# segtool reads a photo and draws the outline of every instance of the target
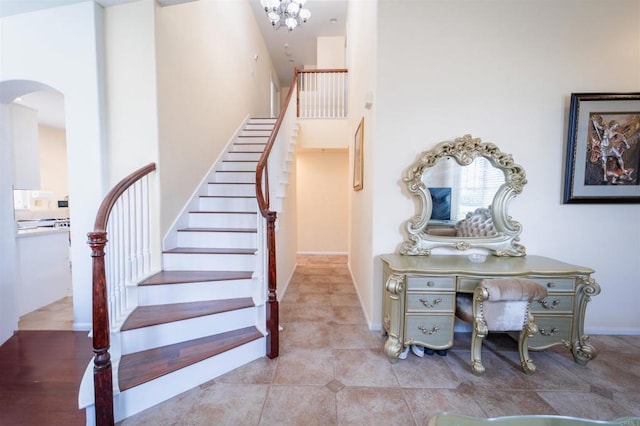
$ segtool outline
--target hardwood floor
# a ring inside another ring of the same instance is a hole
[[[91,341],[87,332],[59,331],[30,331],[19,331],[0,347],[0,424],[9,426],[32,425],[62,425],[69,426],[85,424],[85,412],[78,409],[78,389],[84,371],[93,355]]]

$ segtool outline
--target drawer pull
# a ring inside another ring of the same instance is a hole
[[[552,310],[556,308],[560,303],[560,300],[556,299],[552,301],[554,302],[549,303],[546,299],[543,300],[538,302],[546,309],[551,310]]]
[[[540,334],[544,336],[552,336],[556,334],[559,330],[557,327],[554,327],[549,331],[547,333],[546,329],[542,328],[539,329]]]
[[[420,325],[417,327],[423,334],[430,335],[437,333],[439,330],[439,326],[435,326],[430,330],[429,330],[425,327],[422,325]]]
[[[548,288],[554,288],[556,286],[554,282],[548,282],[547,285]]]
[[[427,300],[429,299],[425,299],[419,298],[420,302],[427,308],[433,308],[437,305],[443,301],[443,299],[442,298],[438,298],[436,299],[431,303]]]
[[[433,287],[435,286],[435,282],[433,281],[427,281],[426,285],[428,286],[426,287]]]

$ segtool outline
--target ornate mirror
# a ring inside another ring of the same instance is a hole
[[[417,161],[412,164],[403,180],[411,194],[415,196],[418,206],[418,214],[409,220],[406,225],[408,236],[401,249],[401,253],[407,255],[431,255],[434,248],[441,248],[445,251],[461,251],[476,249],[499,256],[525,256],[525,247],[518,243],[522,226],[508,215],[508,207],[512,198],[521,193],[526,182],[525,170],[519,165],[514,163],[511,155],[501,152],[497,146],[491,143],[484,143],[479,139],[466,135],[453,141],[442,142],[431,150],[421,153]]]

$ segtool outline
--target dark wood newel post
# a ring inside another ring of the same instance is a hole
[[[268,261],[268,287],[267,316],[266,320],[269,333],[267,340],[267,354],[268,358],[272,359],[279,356],[279,304],[277,298],[277,284],[276,261],[275,232],[275,225],[277,213],[273,211],[268,211],[266,217],[267,223]]]
[[[96,426],[114,425],[113,398],[112,369],[109,351],[110,344],[109,315],[108,315],[104,249],[107,242],[107,232],[88,232],[88,244],[91,248],[91,252],[93,271],[93,337],[94,367],[94,389]]]

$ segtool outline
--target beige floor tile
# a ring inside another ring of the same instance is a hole
[[[265,357],[253,361],[247,364],[229,372],[215,379],[215,383],[255,384],[269,384],[273,383],[276,368],[279,360],[278,358],[272,359]]]
[[[398,425],[404,426],[417,424],[411,415],[401,389],[392,388],[350,387],[346,387],[337,394],[338,425]]]
[[[457,376],[441,356],[437,355],[425,355],[422,359],[409,352],[407,359],[398,361],[391,365],[400,385],[405,388],[427,388],[450,389],[456,389],[461,383]]]
[[[537,392],[542,398],[561,415],[599,420],[611,420],[634,415],[633,411],[624,405],[612,400],[593,393],[581,392]],[[520,414],[517,411],[513,414]]]
[[[343,324],[357,324],[362,325],[366,327],[367,322],[361,307],[357,306],[333,306],[333,312],[334,314],[333,319],[336,323]]]
[[[347,386],[361,386],[382,387],[399,386],[398,381],[386,356],[384,356],[381,350],[369,349],[333,349],[335,360],[335,377]]]
[[[259,424],[267,426],[283,425],[302,426],[327,425],[337,425],[336,394],[325,386],[278,386],[270,387]]]
[[[521,390],[512,390],[481,389],[476,391],[473,398],[478,405],[482,408],[485,413],[486,417],[509,416],[519,414],[535,415],[542,414],[554,415],[559,413],[541,397],[535,391]]]
[[[479,417],[485,417],[484,413],[480,406],[465,392],[454,389],[404,389],[405,399],[412,413],[414,418],[419,425],[425,425],[432,416],[440,412],[450,412],[463,415]]]
[[[302,348],[308,349],[321,348],[327,348],[331,347],[331,341],[333,338],[334,330],[332,326],[328,324],[320,322],[295,322],[291,323],[283,324],[283,329],[280,334],[280,345],[282,351],[296,350]]]
[[[334,363],[332,351],[329,349],[318,349],[312,348],[306,349],[300,348],[295,351],[282,353],[279,357],[278,363],[274,380],[274,384],[299,385],[318,385],[323,386],[330,382],[335,378],[334,371]]]
[[[216,383],[202,390],[202,391],[189,407],[188,412],[181,416],[179,425],[203,425],[210,424],[234,426],[253,425],[258,424],[269,387],[265,385],[257,385]]]
[[[379,350],[383,347],[384,341],[379,331],[369,331],[367,327],[362,325],[344,324],[334,324],[330,330],[330,343],[333,349],[368,349]]]

